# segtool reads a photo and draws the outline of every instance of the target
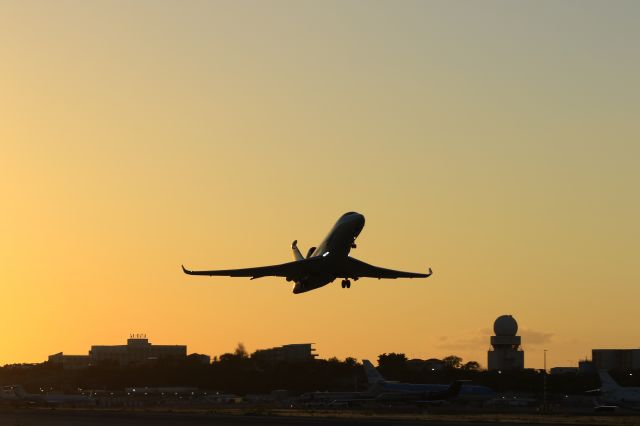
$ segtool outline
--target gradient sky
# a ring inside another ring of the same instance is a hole
[[[521,327],[527,367],[541,367],[544,347],[551,365],[573,365],[596,347],[639,347],[640,135],[640,3],[633,1],[333,2],[7,1],[0,3],[0,267],[0,363],[39,362],[55,352],[85,354],[92,344],[121,344],[130,333],[146,333],[155,344],[187,344],[189,351],[220,355],[243,341],[249,351],[289,343],[315,342],[320,356],[371,358],[391,350],[424,359],[454,354],[485,364],[493,320],[500,314],[514,314]],[[361,280],[345,291],[338,283],[297,296],[284,280],[191,277],[181,274],[180,263],[193,268],[245,267],[291,261],[290,242],[297,238],[302,251],[320,242],[340,214],[355,209],[368,218],[353,255],[376,265],[415,271],[435,270],[428,280]]]

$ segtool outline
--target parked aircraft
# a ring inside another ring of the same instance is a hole
[[[387,381],[375,368],[369,360],[363,360],[363,364],[370,387],[369,392],[375,395],[375,399],[394,400],[403,400],[408,399],[434,402],[454,399],[465,400],[483,400],[492,398],[496,396],[496,392],[485,386],[470,385],[464,384],[465,380],[458,380],[449,385],[441,384],[420,384],[402,383],[391,381]]]
[[[368,360],[363,360],[363,365],[369,386],[367,390],[350,392],[312,392],[301,395],[299,402],[308,405],[324,405],[331,406],[373,404],[401,402],[422,405],[438,405],[454,400],[483,400],[495,397],[495,393],[492,389],[482,386],[473,386],[465,385],[466,380],[458,380],[449,385],[439,384],[413,384],[388,381],[382,376]]]
[[[93,404],[96,400],[88,396],[76,394],[55,394],[51,393],[41,394],[34,394],[26,392],[22,386],[18,385],[11,385],[3,387],[3,393],[9,399],[32,404],[50,405],[69,404]],[[11,391],[14,395],[14,397],[11,396]]]
[[[600,396],[600,400],[608,404],[613,404],[628,408],[640,409],[640,387],[624,387],[619,385],[609,374],[606,370],[599,370],[598,373],[601,381]]]
[[[182,266],[183,272],[190,275],[222,276],[259,278],[267,276],[283,277],[288,281],[294,281],[293,293],[298,294],[322,287],[332,282],[337,278],[342,278],[342,288],[351,288],[351,280],[356,281],[360,278],[394,279],[399,278],[428,278],[432,273],[430,267],[427,273],[420,273],[406,272],[383,268],[371,265],[349,256],[350,250],[356,247],[355,240],[363,229],[365,222],[364,216],[356,212],[349,212],[340,217],[325,239],[318,246],[309,249],[305,258],[297,247],[297,240],[291,244],[295,261],[276,265],[238,269],[214,270],[189,270]]]

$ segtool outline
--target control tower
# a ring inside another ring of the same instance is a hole
[[[518,325],[515,319],[510,315],[502,315],[495,320],[494,325],[494,333],[496,334],[489,339],[493,349],[488,352],[488,369],[505,371],[520,370],[524,369],[524,352],[520,349],[521,341],[521,337],[516,335],[518,330]]]

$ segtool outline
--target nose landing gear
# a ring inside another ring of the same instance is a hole
[[[342,288],[350,288],[351,286],[351,284],[349,280],[347,279],[343,279],[341,285],[342,283]]]

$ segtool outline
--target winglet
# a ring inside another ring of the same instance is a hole
[[[181,265],[182,269],[185,274],[192,274],[192,271],[189,270],[184,267],[184,265]]]
[[[432,274],[432,270],[433,269],[429,268],[427,273],[427,277],[431,276]]]

